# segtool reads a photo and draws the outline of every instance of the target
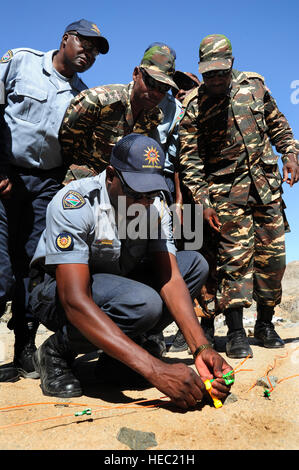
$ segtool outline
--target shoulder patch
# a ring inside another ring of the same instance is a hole
[[[69,190],[64,196],[62,200],[63,209],[78,209],[82,207],[86,204],[86,202],[84,198],[79,192],[73,190]]]
[[[263,81],[264,84],[265,80],[263,76],[255,72],[243,72],[246,76],[248,78],[255,78],[259,79]]]
[[[5,63],[9,62],[12,58],[13,56],[13,52],[12,50],[8,50],[3,56],[0,60],[0,63]]]
[[[74,242],[73,237],[70,233],[66,232],[61,232],[56,238],[56,246],[59,250],[64,251],[71,251],[73,248]]]

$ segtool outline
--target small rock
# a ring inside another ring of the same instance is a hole
[[[270,384],[271,382],[271,386],[274,388],[276,386],[278,379],[278,377],[274,376],[265,376],[260,378],[259,378],[256,383],[258,386],[262,386],[268,388],[270,387]],[[269,380],[270,382],[269,384]]]
[[[238,401],[238,399],[236,395],[232,393],[230,393],[227,397],[223,403],[223,405],[225,405],[233,403],[237,401]]]
[[[122,427],[119,431],[117,437],[118,440],[134,450],[145,450],[150,447],[157,446],[157,443],[155,439],[155,434],[151,432],[145,432],[131,429],[126,427]]]

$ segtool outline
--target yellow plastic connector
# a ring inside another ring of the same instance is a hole
[[[206,389],[210,395],[213,401],[215,408],[219,408],[223,406],[222,402],[218,399],[213,396],[211,390],[212,390],[212,386],[210,380],[206,379],[204,382]]]

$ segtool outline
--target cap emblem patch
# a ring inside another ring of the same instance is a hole
[[[145,160],[148,165],[143,165],[143,167],[150,167],[161,168],[161,165],[159,165],[160,161],[159,163],[160,156],[157,150],[157,149],[152,146],[153,147],[148,147],[146,148],[144,156],[146,157]]]
[[[96,32],[96,33],[100,35],[100,31],[96,24],[92,24],[92,26],[91,30]]]

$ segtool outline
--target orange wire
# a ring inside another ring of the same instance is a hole
[[[157,399],[151,399],[139,400],[126,405],[112,406],[102,406],[92,411],[94,413],[108,409],[131,409],[135,408],[142,409],[138,406],[132,406],[130,405],[138,404],[150,401],[156,401],[160,399],[164,399],[168,397],[164,396]],[[29,424],[56,419],[68,417],[72,417],[75,415],[73,414],[68,414],[52,417],[43,418],[35,420],[33,420],[17,423],[11,423],[7,425],[0,426],[0,429],[3,429],[11,427],[18,426],[25,424]],[[1,409],[8,409],[15,408],[23,406],[31,406],[43,404],[57,404],[50,402],[43,403],[29,404],[21,405],[17,405],[13,407],[3,408]],[[143,408],[155,407],[159,404],[155,405],[148,405]],[[89,405],[83,404],[75,404],[78,406],[87,406]]]
[[[269,382],[272,388],[271,392],[274,389],[272,385],[269,380],[268,376],[269,372],[275,368],[276,362],[278,358],[284,359],[288,357],[289,353],[289,351],[286,351],[286,354],[283,356],[275,356],[273,365],[269,364],[264,375],[265,376],[267,376]],[[299,374],[298,374],[285,378],[281,379],[276,383],[279,383],[290,378],[292,378],[298,376]],[[245,392],[246,393],[247,393],[255,387],[257,383],[257,381]],[[296,351],[298,348],[299,350],[299,346],[293,350],[294,351]]]

